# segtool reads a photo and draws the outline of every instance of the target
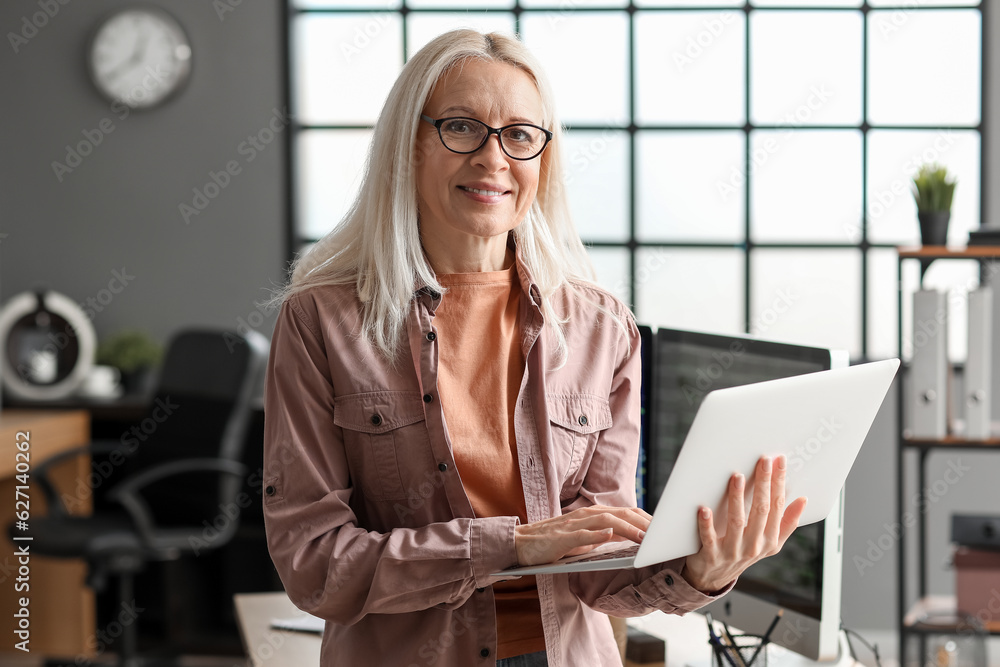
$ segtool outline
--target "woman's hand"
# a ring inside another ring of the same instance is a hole
[[[786,463],[784,455],[774,461],[774,475],[769,457],[763,457],[758,461],[749,519],[745,521],[744,492],[745,480],[742,475],[733,474],[727,494],[728,504],[728,519],[725,535],[720,539],[715,529],[711,509],[704,507],[699,510],[698,525],[702,546],[699,552],[687,558],[682,574],[693,587],[705,593],[711,593],[724,588],[751,565],[763,558],[776,554],[796,527],[806,505],[806,498],[799,497],[785,509],[785,489]]]
[[[515,529],[515,546],[519,565],[524,566],[549,563],[565,556],[585,553],[597,546],[612,539],[640,542],[652,517],[641,509],[600,506],[590,506],[575,510],[566,514],[532,523],[519,525]]]

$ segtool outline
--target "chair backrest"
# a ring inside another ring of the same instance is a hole
[[[168,344],[150,411],[131,433],[139,442],[124,471],[128,476],[167,462],[193,458],[218,458],[241,461],[251,408],[252,392],[258,377],[265,370],[269,343],[262,334],[249,329],[245,334],[227,330],[189,329],[175,334]],[[172,477],[149,485],[140,493],[151,508],[158,525],[199,525],[218,516],[234,504],[244,481],[233,476],[216,473],[192,473]]]

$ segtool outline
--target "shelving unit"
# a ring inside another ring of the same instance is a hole
[[[940,439],[908,438],[904,436],[906,412],[904,404],[908,365],[904,362],[898,384],[897,414],[898,434],[897,459],[897,519],[901,527],[900,546],[898,550],[898,618],[900,667],[908,667],[907,656],[908,638],[916,635],[919,644],[918,667],[923,667],[922,658],[928,655],[927,646],[928,638],[935,635],[957,634],[963,631],[959,622],[921,622],[928,614],[939,615],[957,612],[955,597],[929,595],[927,581],[927,504],[918,514],[914,528],[917,538],[917,600],[908,602],[907,539],[908,530],[904,522],[906,490],[906,458],[908,452],[915,452],[918,458],[916,489],[925,489],[927,480],[926,465],[929,455],[936,450],[1000,450],[1000,436],[984,440],[972,440],[950,434]],[[898,348],[901,359],[903,354],[903,265],[906,260],[935,260],[972,259],[981,261],[981,271],[986,262],[1000,260],[1000,246],[974,246],[958,249],[941,246],[927,246],[920,248],[898,248],[897,292],[898,302]],[[1000,635],[1000,622],[994,622],[985,628],[991,635]]]

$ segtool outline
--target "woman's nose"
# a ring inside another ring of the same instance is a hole
[[[477,152],[473,154],[473,162],[481,164],[492,171],[496,171],[508,165],[506,154],[503,152],[499,134],[492,134],[487,141]]]

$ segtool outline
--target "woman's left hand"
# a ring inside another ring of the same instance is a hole
[[[724,588],[750,566],[763,558],[776,554],[797,526],[806,504],[806,498],[800,497],[785,508],[785,489],[786,465],[785,456],[779,456],[774,462],[774,472],[772,476],[772,462],[767,456],[758,460],[749,519],[745,519],[744,494],[745,480],[742,474],[733,474],[727,491],[728,509],[728,522],[724,537],[719,538],[715,528],[711,509],[704,507],[699,510],[698,525],[702,546],[696,554],[688,557],[681,575],[695,588],[706,593],[713,593]]]

